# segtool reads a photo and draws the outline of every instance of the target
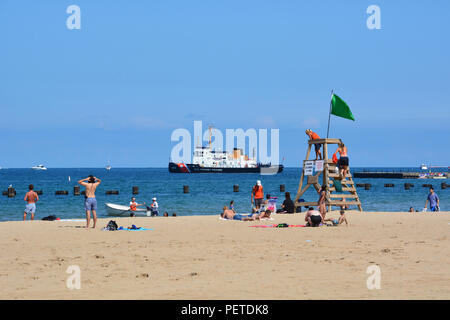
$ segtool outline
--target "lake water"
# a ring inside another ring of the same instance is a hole
[[[0,169],[0,190],[5,192],[10,184],[16,189],[17,197],[0,196],[0,221],[21,220],[25,204],[23,200],[29,184],[33,184],[36,190],[43,190],[38,203],[35,220],[53,214],[63,219],[84,218],[84,196],[73,196],[73,189],[78,180],[92,174],[103,180],[97,190],[98,210],[99,217],[107,217],[104,203],[109,202],[128,205],[132,194],[132,186],[139,186],[139,193],[136,197],[139,203],[144,202],[151,203],[151,197],[157,197],[161,214],[166,210],[170,215],[175,212],[179,215],[207,215],[218,214],[223,206],[229,204],[230,200],[235,200],[235,207],[238,212],[249,212],[251,207],[250,200],[251,189],[257,180],[261,180],[266,194],[268,193],[279,198],[278,205],[284,200],[284,193],[280,192],[280,184],[284,184],[287,191],[295,198],[301,173],[301,168],[286,168],[282,173],[275,175],[243,174],[177,174],[169,173],[167,168],[114,168],[108,171],[103,168],[56,168],[50,168],[46,171],[36,171],[29,169]],[[438,180],[430,179],[354,179],[355,183],[372,183],[371,189],[357,188],[364,211],[408,211],[411,206],[418,210],[422,210],[429,190],[422,184],[432,184],[440,199],[441,211],[450,211],[450,188],[441,191],[441,182],[450,183],[449,179]],[[352,172],[363,171],[420,171],[416,168],[352,168]],[[316,192],[312,187],[301,197],[307,201],[316,201],[318,197]],[[55,190],[68,190],[70,195],[55,195]],[[106,190],[119,190],[119,195],[106,195]],[[404,185],[407,181],[415,185],[409,190],[404,190]],[[189,185],[189,193],[183,194],[183,185]],[[385,182],[396,185],[392,188],[384,187]],[[233,192],[233,185],[239,185],[239,192]]]

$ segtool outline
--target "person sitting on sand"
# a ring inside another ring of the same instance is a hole
[[[340,216],[338,220],[330,218],[326,219],[323,220],[323,222],[327,221],[331,221],[333,224],[334,225],[339,225],[345,222],[348,227],[348,222],[345,215],[345,210],[340,210]]]
[[[276,202],[277,198],[273,197],[273,199],[270,194],[266,194],[266,199],[263,203],[260,211],[264,211],[269,210],[272,212],[276,212]]]
[[[295,209],[295,207],[294,203],[291,198],[289,192],[285,192],[285,199],[281,205],[281,209],[277,210],[277,213],[294,213]]]
[[[271,213],[274,212],[270,209],[266,209],[265,211],[261,211],[261,212],[258,216],[257,218],[260,220],[263,219],[270,219],[271,217]]]
[[[313,207],[309,207],[306,213],[305,218],[306,223],[307,221],[307,226],[316,227],[318,227],[322,221],[322,217],[319,211],[315,210],[314,209]]]
[[[234,220],[247,221],[254,221],[255,219],[259,219],[259,215],[257,214],[253,214],[250,216],[244,216],[236,213],[230,209],[226,206],[223,207],[223,212],[219,215],[224,219]]]
[[[415,212],[414,208],[412,207],[410,207],[409,212]]]
[[[168,215],[169,217],[168,212],[164,212],[163,215],[164,217],[168,217]]]

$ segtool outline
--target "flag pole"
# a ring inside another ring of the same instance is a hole
[[[327,134],[327,139],[329,136],[330,120],[331,116],[332,104],[333,90],[331,92],[330,106],[329,113],[328,125]]]

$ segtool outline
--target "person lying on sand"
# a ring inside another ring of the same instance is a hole
[[[270,209],[266,209],[268,210],[262,211],[259,215],[259,219],[261,219],[265,218],[270,219],[270,218],[272,211]]]
[[[223,207],[223,211],[220,215],[222,218],[227,219],[233,220],[250,221],[254,221],[257,219],[259,219],[259,215],[257,214],[252,214],[249,216],[244,216],[236,213],[232,210],[227,208],[229,207],[225,206]]]
[[[307,223],[307,225],[305,226],[318,227],[322,221],[322,216],[320,212],[316,210],[315,211],[313,207],[309,207],[307,211],[305,216],[305,220]]]

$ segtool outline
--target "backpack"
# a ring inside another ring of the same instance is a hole
[[[105,228],[105,230],[110,231],[116,231],[118,228],[118,226],[115,221],[111,220],[110,220]]]

